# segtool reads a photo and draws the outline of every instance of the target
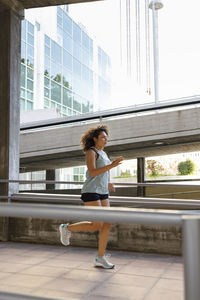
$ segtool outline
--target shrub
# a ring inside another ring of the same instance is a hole
[[[157,161],[155,160],[147,160],[147,172],[152,176],[157,176],[159,175],[159,171],[160,173],[163,169],[162,165]]]
[[[194,162],[189,159],[185,160],[187,161],[183,161],[178,164],[178,168],[179,174],[183,175],[187,175],[192,174],[195,170],[196,166],[195,166]]]
[[[129,169],[125,169],[127,170],[123,172],[122,170],[121,173],[120,177],[131,177],[131,173]]]

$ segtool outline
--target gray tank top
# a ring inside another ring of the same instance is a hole
[[[82,193],[90,193],[107,194],[109,193],[108,188],[109,177],[109,173],[107,170],[105,173],[98,175],[94,177],[90,177],[89,171],[87,169],[86,176],[86,180],[82,188]],[[94,149],[98,156],[96,160],[96,168],[99,168],[110,164],[111,162],[108,157],[106,153],[102,150],[97,150],[97,149],[93,147],[90,149]]]

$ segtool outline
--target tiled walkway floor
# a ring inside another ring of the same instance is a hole
[[[146,254],[140,254],[131,252],[109,251],[112,256],[110,260],[117,265],[114,270],[106,270],[93,267],[93,259],[96,254],[96,249],[58,246],[39,245],[20,243],[8,243],[0,242],[0,291],[26,294],[57,299],[74,300],[103,300],[184,300],[183,273],[182,257]]]

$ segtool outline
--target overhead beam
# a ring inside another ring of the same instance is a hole
[[[50,6],[64,5],[69,4],[74,4],[88,2],[101,1],[103,0],[19,0],[24,8],[26,9],[31,8],[43,7]]]
[[[24,17],[24,8],[22,4],[19,0],[0,0],[0,11],[1,11],[5,10],[10,9],[18,15],[19,15],[22,20]]]

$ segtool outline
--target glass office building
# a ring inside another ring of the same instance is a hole
[[[51,119],[50,108],[55,109],[58,116],[71,116],[91,112],[100,108],[105,108],[109,101],[111,90],[110,77],[111,63],[110,58],[107,54],[86,31],[83,25],[77,23],[69,16],[67,6],[32,10],[28,10],[28,15],[22,23],[21,62],[21,96],[20,101],[21,107],[21,111],[32,111],[40,109],[46,109],[47,114]],[[84,181],[85,167],[58,169],[57,174],[60,180],[75,181]],[[45,179],[45,171],[20,174],[20,179]],[[46,185],[21,185],[20,190],[40,189],[44,189]],[[61,188],[68,188],[73,186],[65,185]],[[40,12],[44,18],[40,18]]]
[[[34,26],[29,22],[25,20],[22,23],[21,47],[21,96],[20,100],[21,110],[31,110],[33,109],[34,97]]]
[[[56,20],[56,28],[54,36],[41,30],[42,26],[36,19],[34,23],[29,20],[24,20],[22,26],[22,43],[21,66],[22,70],[21,75],[21,110],[30,110],[40,108],[55,108],[61,116],[68,116],[91,112],[103,105],[106,109],[106,103],[108,103],[111,91],[110,78],[110,73],[111,65],[110,58],[106,53],[88,34],[81,24],[77,24],[70,17],[65,7],[54,7],[54,12]],[[41,79],[41,71],[44,75]],[[42,88],[43,94],[40,93]]]

